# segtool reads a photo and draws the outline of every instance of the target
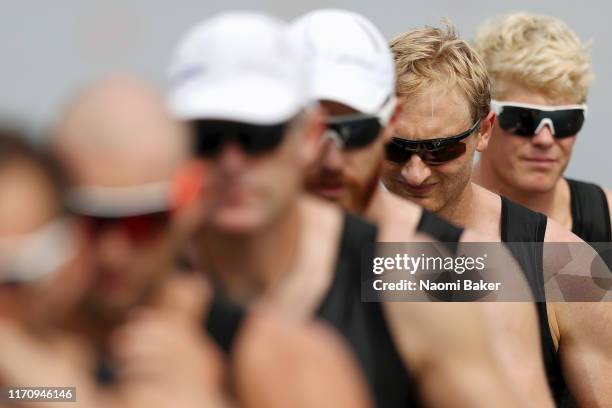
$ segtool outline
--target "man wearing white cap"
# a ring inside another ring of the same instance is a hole
[[[483,321],[476,306],[444,308],[416,303],[369,303],[361,301],[360,264],[362,252],[376,240],[376,229],[358,218],[344,214],[335,206],[301,194],[306,169],[316,158],[323,129],[321,112],[315,108],[306,109],[306,79],[301,51],[283,23],[265,15],[254,13],[226,13],[202,22],[188,33],[179,46],[172,69],[171,107],[176,116],[184,120],[195,132],[194,150],[207,167],[207,220],[196,241],[198,267],[207,271],[235,299],[246,302],[255,298],[270,302],[279,310],[300,320],[315,315],[328,321],[346,337],[359,359],[379,406],[405,406],[416,399],[412,376],[418,381],[422,399],[434,407],[452,403],[456,406],[513,406],[514,395],[502,378],[494,358],[489,352]],[[440,355],[442,349],[461,349],[456,353]],[[461,361],[466,371],[456,372],[456,361]],[[434,386],[441,380],[445,387]]]

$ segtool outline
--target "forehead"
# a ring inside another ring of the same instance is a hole
[[[511,82],[504,86],[503,94],[499,100],[516,102],[528,104],[548,106],[571,105],[580,103],[580,98],[577,96],[563,96],[565,97],[551,95],[542,91],[536,90],[515,82]]]
[[[396,125],[396,131],[397,137],[413,140],[419,140],[452,136],[467,130],[472,124],[470,109],[466,96],[457,88],[447,88],[439,86],[420,94],[407,96],[402,98],[403,111]]]
[[[59,154],[65,161],[70,171],[72,180],[77,184],[97,185],[112,187],[131,186],[167,180],[171,177],[186,156],[187,137],[170,131],[166,128],[160,127],[156,129],[134,129],[133,132],[121,131],[106,133],[92,133],[92,137],[82,138],[75,137],[62,143],[58,148]],[[184,137],[185,141],[170,140]]]

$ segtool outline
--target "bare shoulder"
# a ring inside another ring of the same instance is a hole
[[[382,305],[397,348],[404,359],[408,360],[412,369],[416,371],[420,368],[430,363],[430,358],[439,354],[441,350],[445,350],[448,355],[459,354],[473,348],[480,340],[487,338],[486,334],[487,330],[482,310],[477,303],[447,303],[425,302],[387,302]],[[483,346],[482,343],[475,347]]]
[[[483,242],[481,243],[490,242],[500,242],[499,236],[495,236],[495,235],[489,232],[483,231],[475,231],[471,229],[465,229],[461,235],[460,242]]]
[[[488,242],[496,242],[500,240],[501,231],[500,226],[502,207],[501,197],[497,194],[490,191],[476,184],[472,183],[474,197],[471,210],[474,215],[470,220],[466,226],[482,235],[481,240],[485,240]]]
[[[566,373],[566,381],[579,406],[612,406],[612,394],[609,387],[609,374],[612,370],[612,317],[612,302],[593,302],[585,303],[569,302],[555,304],[561,339],[559,346],[559,354]]]
[[[565,228],[560,224],[556,221],[549,217],[548,217],[545,235],[544,242],[585,242],[573,233]]]

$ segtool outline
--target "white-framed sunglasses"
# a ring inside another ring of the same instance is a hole
[[[549,127],[552,133],[555,138],[564,138],[574,136],[581,130],[587,115],[587,105],[583,104],[552,106],[546,106],[505,101],[492,100],[490,105],[492,110],[496,113],[499,126],[505,131],[521,137],[532,137],[539,133],[545,126]]]

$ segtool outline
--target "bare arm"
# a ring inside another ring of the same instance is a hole
[[[612,303],[608,302],[600,303],[554,303],[555,313],[560,332],[559,351],[564,377],[571,392],[579,406],[590,407],[612,407],[612,383],[610,379],[612,374]]]
[[[492,347],[481,311],[478,304],[470,303],[425,303],[391,302],[384,304],[385,313],[398,349],[405,363],[417,381],[423,403],[431,407],[444,407],[448,406],[461,407],[512,407],[521,405],[520,401],[499,365]]]
[[[592,281],[590,269],[592,260],[597,256],[591,248],[572,233],[564,230],[557,224],[552,221],[546,231],[546,241],[573,242],[572,251],[572,264],[564,267],[564,273],[571,274],[574,278],[578,277],[585,281],[579,286],[585,291],[592,291],[594,296],[599,297],[599,292],[602,292],[602,302],[554,302],[550,303],[553,332],[557,344],[564,377],[569,390],[579,406],[592,407],[612,407],[612,383],[610,379],[612,372],[612,304],[610,300],[610,291],[606,292]],[[572,295],[579,299],[580,292]],[[553,257],[546,256],[545,260]],[[591,283],[587,286],[584,282]],[[587,293],[584,297],[591,296]]]
[[[534,303],[528,302],[479,302],[496,357],[498,359],[506,375],[513,384],[522,399],[522,406],[547,407],[552,407],[554,404],[547,381],[544,367],[537,316]],[[461,238],[461,242],[493,242],[498,240],[466,229]],[[509,268],[503,272],[521,273],[520,271]]]
[[[547,383],[543,360],[537,316],[534,304],[525,302],[499,303],[484,302],[480,303],[492,341],[494,351],[504,370],[520,393],[523,406],[544,407],[553,407],[554,403]]]
[[[296,323],[282,320],[269,310],[259,310],[251,311],[239,334],[234,348],[232,362],[235,389],[241,405],[245,408],[306,407],[344,407],[367,408],[373,406],[367,383],[357,362],[342,339],[337,336],[334,331],[320,322]]]

